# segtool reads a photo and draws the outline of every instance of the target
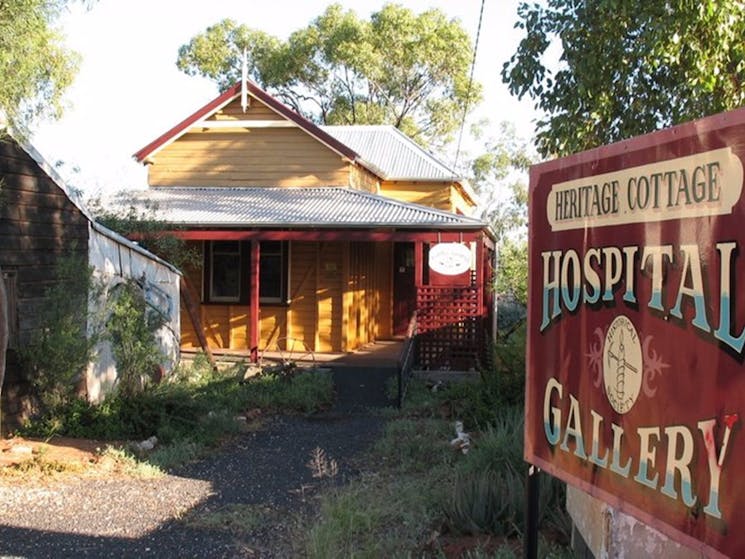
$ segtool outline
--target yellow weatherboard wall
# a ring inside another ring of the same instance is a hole
[[[310,350],[321,352],[342,352],[349,351],[380,338],[390,337],[392,328],[391,272],[392,243],[341,242],[291,242],[290,255],[290,301],[288,305],[262,304],[260,310],[260,349],[275,349],[278,340],[289,338],[303,341]],[[234,304],[225,305],[200,303],[199,309],[200,318],[206,339],[211,349],[249,350],[249,306]],[[182,347],[192,349],[199,348],[198,338],[186,309],[182,307]],[[192,299],[199,302],[201,298],[202,282],[201,271],[195,270],[188,274]]]
[[[349,184],[349,163],[344,161],[341,156],[298,127],[280,128],[262,127],[209,128],[209,121],[228,122],[232,120],[289,122],[253,98],[250,107],[244,115],[235,101],[211,117],[203,127],[193,126],[188,132],[157,152],[149,169],[148,181],[151,186],[344,186]]]

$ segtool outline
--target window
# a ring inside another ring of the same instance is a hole
[[[260,302],[273,302],[278,303],[286,300],[286,284],[287,271],[285,254],[286,250],[286,243],[279,241],[265,241],[260,243]]]
[[[204,295],[205,302],[248,304],[250,293],[250,242],[230,241],[210,241],[205,244]],[[281,303],[287,300],[288,270],[288,243],[279,241],[262,241],[260,245],[260,301],[264,303]]]
[[[241,285],[241,247],[238,241],[212,241],[209,256],[209,300],[215,302],[239,302]]]

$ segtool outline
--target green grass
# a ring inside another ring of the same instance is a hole
[[[306,536],[305,551],[310,558],[357,557],[361,558],[404,557],[419,546],[423,528],[436,521],[439,516],[437,512],[438,504],[445,496],[444,477],[433,472],[427,476],[413,476],[371,475],[365,476],[346,487],[329,493],[323,499],[318,520],[313,524]]]
[[[189,527],[205,530],[226,532],[237,535],[253,532],[267,523],[277,514],[268,507],[263,505],[233,503],[212,511],[197,511],[182,520]]]
[[[376,466],[349,485],[329,492],[323,496],[319,517],[308,530],[305,540],[305,553],[311,558],[354,557],[358,558],[407,557],[410,551],[418,548],[427,526],[435,524],[441,516],[441,505],[447,498],[449,488],[448,477],[456,457],[449,445],[452,429],[448,422],[431,418],[400,417],[389,421],[381,439],[376,442],[364,464]]]

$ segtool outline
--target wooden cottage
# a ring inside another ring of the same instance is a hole
[[[6,377],[3,393],[3,408],[11,417],[22,413],[28,386],[18,359],[18,350],[32,339],[34,333],[46,327],[43,310],[49,303],[47,296],[48,288],[58,281],[59,262],[73,257],[88,264],[106,292],[117,287],[126,277],[139,280],[149,302],[166,316],[166,324],[158,334],[167,362],[162,363],[167,370],[178,360],[180,321],[179,271],[154,255],[96,222],[86,210],[74,192],[68,188],[56,172],[31,145],[12,136],[8,131],[0,130],[0,268],[7,294],[9,334]],[[116,367],[108,343],[102,343],[97,348],[95,359],[81,377],[80,388],[91,401],[99,401],[117,380]],[[91,315],[103,301],[90,300]],[[90,325],[80,324],[82,333]]]
[[[416,319],[420,341],[419,362],[424,367],[474,368],[491,321],[490,285],[494,242],[486,223],[471,216],[477,200],[467,183],[398,130],[389,126],[316,126],[254,84],[247,83],[247,103],[242,103],[240,83],[225,92],[133,155],[148,168],[149,190],[128,193],[122,203],[155,206],[157,218],[175,225],[173,233],[195,245],[203,254],[203,266],[186,273],[192,299],[199,302],[196,319],[182,318],[182,348],[197,348],[201,340],[215,350],[258,352],[289,340],[299,340],[314,352],[349,352],[376,340],[405,336]],[[428,266],[433,249],[439,255],[438,265]]]

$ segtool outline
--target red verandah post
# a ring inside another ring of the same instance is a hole
[[[258,240],[254,239],[251,242],[250,266],[251,270],[250,275],[251,280],[249,322],[249,337],[250,359],[252,363],[258,363],[258,351],[260,328],[259,320],[260,282],[259,278],[260,268],[260,248]]]

